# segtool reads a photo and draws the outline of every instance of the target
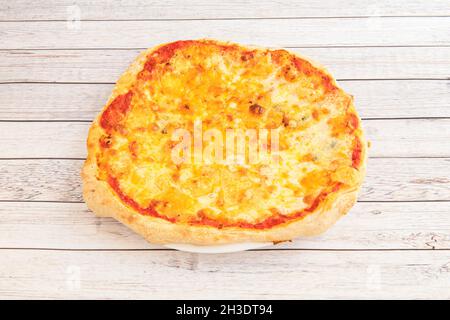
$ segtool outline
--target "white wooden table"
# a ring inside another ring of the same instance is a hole
[[[0,1],[0,298],[263,298],[450,298],[450,0],[402,0],[398,1],[342,0],[274,1],[262,0],[232,1],[214,0],[96,1],[90,0]],[[353,93],[368,136],[372,143],[367,177],[357,205],[327,233],[320,237],[300,240],[266,249],[225,255],[203,255],[178,252],[149,244],[112,219],[95,218],[82,202],[79,172],[85,155],[85,140],[90,122],[106,101],[114,82],[140,50],[168,40],[208,37],[256,45],[285,47],[325,64],[348,92]]]

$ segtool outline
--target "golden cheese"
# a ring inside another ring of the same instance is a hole
[[[203,40],[199,41],[180,41],[160,47],[148,56],[144,67],[126,92],[116,97],[105,109],[100,117],[102,132],[96,156],[98,169],[97,178],[109,182],[122,201],[143,214],[156,212],[158,217],[174,222],[188,224],[204,222],[217,227],[236,226],[249,227],[263,223],[275,215],[287,217],[276,221],[284,222],[309,207],[311,211],[329,194],[339,189],[353,188],[361,182],[358,173],[361,158],[360,125],[350,97],[334,84],[334,80],[307,61],[284,50],[252,49]],[[173,135],[181,129],[194,134],[196,121],[202,123],[202,152],[209,150],[212,156],[221,150],[226,154],[227,141],[223,140],[220,149],[215,149],[213,136],[226,137],[227,131],[242,132],[251,129],[262,135],[277,131],[269,140],[279,139],[279,149],[270,156],[273,161],[250,163],[248,150],[242,152],[240,162],[235,159],[212,162],[196,161],[193,142],[183,149],[189,156],[184,162],[175,163],[172,151],[180,145]],[[277,223],[265,223],[262,227],[271,227]],[[205,132],[213,132],[209,138],[205,140]]]

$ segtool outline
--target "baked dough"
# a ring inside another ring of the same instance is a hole
[[[98,216],[113,217],[129,227],[152,243],[187,243],[199,245],[209,245],[242,242],[287,241],[299,236],[310,236],[322,233],[332,225],[353,206],[365,174],[367,146],[357,114],[353,105],[353,97],[344,92],[325,69],[305,58],[282,49],[269,49],[245,46],[211,40],[189,40],[164,44],[142,52],[119,79],[107,103],[90,128],[87,143],[88,154],[82,172],[84,198],[89,208]],[[172,135],[179,128],[192,130],[195,119],[200,119],[204,129],[213,128],[223,132],[227,129],[239,130],[248,128],[278,130],[279,148],[276,154],[277,161],[265,163],[231,162],[210,163],[190,161],[176,164],[171,156],[175,143]]]

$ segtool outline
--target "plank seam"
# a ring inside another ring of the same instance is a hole
[[[0,119],[0,123],[89,123],[93,121],[93,119],[57,119],[53,120],[51,119],[46,120],[38,119]],[[361,120],[366,121],[384,121],[407,120],[449,120],[450,116],[435,116],[431,117],[390,117],[392,118],[380,117],[372,118],[362,117]]]
[[[315,48],[357,48],[445,48],[450,47],[450,45],[441,44],[431,45],[423,44],[401,45],[385,45],[382,44],[378,45],[315,45],[288,46],[283,46],[282,48],[296,49]],[[5,52],[14,51],[100,51],[104,50],[115,51],[145,50],[149,47],[128,47],[124,48],[118,47],[107,47],[99,48],[95,47],[73,48],[66,48],[2,48],[1,47],[0,52],[5,51]],[[272,49],[280,48],[278,47],[264,46]]]
[[[322,248],[318,249],[314,248],[274,248],[270,249],[266,248],[267,249],[257,249],[245,250],[255,252],[262,251],[314,251],[337,252],[360,252],[373,251],[377,252],[388,251],[450,251],[450,248],[437,248],[433,249],[417,248],[416,249],[410,248],[383,248],[361,249],[345,249]],[[20,247],[16,248],[12,247],[4,247],[0,249],[0,250],[21,251],[62,251],[85,252],[134,252],[165,251],[178,251],[178,250],[166,248],[133,249],[117,249],[113,248],[109,249],[103,248],[84,248],[86,249],[78,248],[24,248]]]
[[[353,82],[376,81],[446,81],[450,80],[450,76],[446,77],[424,78],[339,78],[335,81],[346,82]],[[114,85],[116,82],[84,82],[82,81],[78,82],[72,81],[74,82],[62,81],[4,81],[0,83],[0,85],[23,84],[57,84],[70,85],[77,84],[94,85],[98,84],[109,85]]]
[[[442,200],[438,199],[436,200],[359,200],[356,202],[361,203],[439,203],[437,202],[442,203],[450,202],[450,200]],[[65,204],[63,203],[74,204],[82,204],[86,202],[82,201],[74,201],[52,200],[28,200],[0,199],[0,203],[60,203]]]
[[[82,161],[86,160],[86,158],[80,157],[69,157],[65,158],[57,157],[0,157],[0,161],[4,160],[5,161],[12,160],[16,161],[25,160],[78,160]],[[369,159],[449,159],[450,161],[450,156],[369,156]]]
[[[317,46],[313,45],[309,46],[308,45],[302,46],[279,46],[275,47],[263,46],[270,49],[286,48],[287,49],[321,49],[340,48],[344,49],[349,48],[349,49],[360,48],[446,48],[450,47],[450,45],[430,45],[413,44],[409,45],[331,45]],[[117,51],[124,50],[122,51],[140,50],[142,51],[148,49],[148,47],[137,48],[135,47],[127,47],[123,48],[119,47],[114,48],[112,47],[108,47],[76,48],[72,48],[68,47],[64,48],[1,48],[0,52],[21,51]]]
[[[150,21],[161,22],[166,21],[170,22],[183,21],[234,21],[257,20],[307,20],[330,19],[358,19],[381,18],[385,19],[398,18],[425,18],[423,19],[432,18],[445,18],[450,17],[450,15],[356,15],[354,16],[295,16],[273,17],[234,17],[212,18],[162,18],[140,19],[80,19],[81,22],[143,22]],[[0,23],[37,23],[60,22],[67,22],[67,19],[21,19],[15,20],[1,19]]]

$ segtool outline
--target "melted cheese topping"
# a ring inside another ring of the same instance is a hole
[[[100,137],[97,158],[98,178],[108,182],[124,203],[142,214],[147,214],[178,223],[205,224],[215,227],[269,228],[281,223],[300,218],[316,210],[327,196],[340,189],[353,188],[360,183],[361,142],[359,121],[351,102],[351,98],[335,85],[333,79],[304,60],[283,50],[251,49],[204,40],[200,41],[181,41],[162,46],[150,54],[145,65],[126,94],[116,97],[105,109],[100,118],[100,125],[105,133]],[[278,129],[279,143],[278,161],[263,163],[174,163],[170,155],[175,143],[171,139],[174,131],[181,128],[193,131],[194,121],[201,119],[203,132],[213,128],[223,133],[228,129]]]

